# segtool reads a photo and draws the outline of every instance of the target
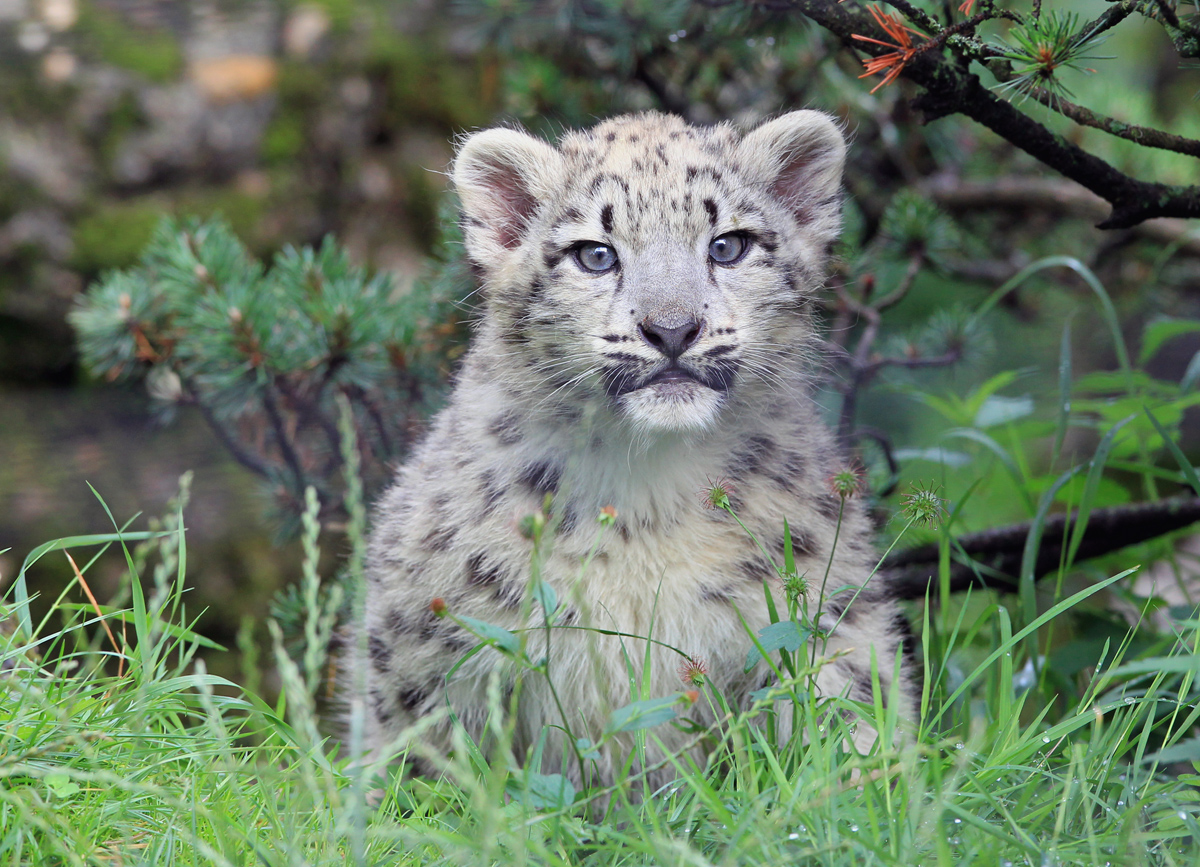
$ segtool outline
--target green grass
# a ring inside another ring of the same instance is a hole
[[[186,548],[181,506],[149,532],[82,537],[41,545],[25,562],[69,551],[80,572],[43,621],[34,622],[22,571],[4,599],[7,628],[0,649],[0,864],[340,865],[391,864],[847,864],[1195,864],[1200,817],[1194,648],[1200,622],[1181,618],[1177,635],[1150,643],[1138,659],[1120,639],[1101,647],[1078,694],[1058,688],[1044,658],[1035,674],[1026,649],[1119,574],[1053,602],[1020,629],[1011,624],[1008,609],[990,597],[926,608],[918,617],[925,671],[923,722],[915,732],[882,707],[815,697],[804,689],[810,671],[793,658],[782,685],[748,712],[731,714],[711,737],[714,760],[701,768],[682,755],[671,760],[679,781],[652,793],[636,774],[609,789],[576,791],[561,777],[528,772],[505,748],[509,735],[496,697],[490,729],[498,744],[491,761],[463,737],[454,756],[427,756],[445,771],[439,779],[408,779],[344,760],[317,720],[313,695],[324,693],[325,652],[339,595],[318,586],[315,520],[306,524],[307,566],[298,592],[300,648],[288,653],[278,624],[270,624],[283,692],[274,704],[206,671],[196,652],[206,641],[191,631],[183,594]],[[612,723],[652,741],[657,725],[680,724],[687,701],[671,699],[655,711],[645,704],[616,712]],[[97,608],[87,598],[87,572],[103,557],[125,561],[126,583],[114,604]],[[802,722],[798,736],[778,747],[767,740],[765,720],[792,703]],[[851,709],[882,734],[869,756],[845,748],[850,716]],[[352,521],[350,569],[360,569],[362,520]],[[703,686],[700,701],[721,701]]]

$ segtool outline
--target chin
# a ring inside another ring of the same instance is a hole
[[[715,422],[724,401],[724,394],[696,382],[671,382],[647,386],[620,397],[620,406],[625,416],[639,429],[650,431],[700,431],[711,427]]]

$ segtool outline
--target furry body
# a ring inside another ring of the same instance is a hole
[[[796,111],[744,134],[730,126],[694,127],[657,113],[618,118],[550,144],[509,129],[484,131],[466,140],[455,163],[468,254],[480,273],[483,312],[450,401],[377,508],[369,555],[366,616],[368,740],[378,751],[417,719],[448,703],[475,736],[483,730],[488,677],[498,668],[502,688],[512,687],[506,660],[491,650],[473,655],[445,688],[446,672],[477,640],[428,607],[440,596],[452,611],[515,630],[541,625],[540,609],[525,604],[532,544],[517,528],[551,493],[554,534],[543,553],[542,575],[563,602],[560,626],[592,626],[655,639],[651,680],[634,695],[620,640],[585,629],[554,629],[551,674],[575,735],[598,739],[611,711],[637,698],[678,693],[680,652],[706,663],[709,681],[737,706],[772,679],[765,665],[743,671],[751,642],[740,618],[755,632],[769,623],[763,584],[787,611],[777,572],[730,514],[703,506],[704,490],[720,480],[745,527],[782,563],[784,518],[790,525],[797,570],[808,575],[812,610],[828,566],[827,588],[866,585],[848,608],[849,593],[823,603],[839,623],[821,653],[846,653],[820,669],[819,689],[870,701],[872,653],[886,692],[907,627],[879,574],[866,583],[874,562],[868,523],[855,500],[836,497],[827,480],[843,463],[813,401],[808,365],[816,346],[810,307],[840,222],[841,134],[824,114]],[[543,680],[524,678],[517,720],[518,748],[534,745],[545,725],[563,722]],[[686,742],[687,736],[665,725],[654,731],[668,749]],[[625,638],[624,647],[639,673],[645,644]],[[910,696],[908,654],[902,655],[900,693]],[[596,518],[609,505],[617,510],[614,525],[603,529]],[[598,762],[603,776],[621,759],[608,752]],[[432,738],[448,746],[448,724],[433,729]],[[704,720],[708,703],[701,701],[691,714]]]

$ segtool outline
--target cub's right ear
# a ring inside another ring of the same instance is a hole
[[[468,256],[483,268],[499,266],[510,252],[522,242],[537,211],[562,185],[563,160],[559,152],[546,142],[516,130],[500,128],[475,133],[463,143],[454,162],[452,176],[464,213],[464,231]]]

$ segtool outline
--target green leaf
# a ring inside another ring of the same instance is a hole
[[[620,732],[639,730],[653,727],[674,719],[677,715],[675,708],[679,700],[679,695],[675,695],[664,698],[650,699],[635,702],[618,709],[612,713],[604,731],[609,734]]]
[[[55,796],[62,797],[68,797],[80,791],[79,785],[74,782],[67,773],[61,772],[54,772],[47,774],[44,778],[46,783],[53,792]]]
[[[517,636],[512,632],[502,627],[463,615],[458,615],[454,618],[484,642],[493,645],[503,652],[514,656],[518,654],[520,645]]]
[[[560,774],[544,774],[528,771],[520,778],[510,778],[505,785],[506,793],[515,800],[534,810],[557,810],[566,808],[573,803],[575,796],[575,788],[567,778]]]
[[[938,446],[926,448],[898,449],[892,454],[898,462],[903,462],[914,460],[921,460],[939,464],[952,468],[964,466],[971,462],[971,456],[963,452],[955,451]]]
[[[1151,359],[1166,342],[1183,335],[1200,331],[1200,321],[1190,320],[1163,319],[1147,325],[1143,333],[1142,347],[1139,357],[1139,364],[1143,365]]]
[[[1030,396],[1008,397],[993,394],[987,397],[977,411],[973,420],[974,426],[978,428],[986,428],[1013,421],[1031,415],[1034,410],[1034,402]]]
[[[1068,566],[1073,563],[1085,532],[1104,469],[1113,446],[1116,434],[1135,417],[1131,416],[1112,427],[1102,439],[1098,446],[1091,462],[1078,508],[1067,554],[1066,562]]]
[[[586,760],[600,760],[600,754],[595,745],[588,737],[576,738],[575,745],[580,757]]]
[[[790,575],[796,572],[795,566],[794,552],[790,530],[790,527],[785,517],[784,522],[784,573]]]
[[[1157,762],[1161,764],[1167,764],[1181,762],[1191,762],[1200,761],[1200,738],[1194,738],[1159,751],[1144,758],[1143,762]]]
[[[808,641],[814,632],[808,627],[790,619],[771,623],[758,632],[760,647],[751,647],[748,653],[745,670],[748,671],[753,668],[764,654],[782,650],[793,652],[799,651]]]
[[[1179,466],[1188,482],[1196,492],[1200,495],[1200,481],[1193,466],[1151,411],[1147,407],[1146,414],[1162,437],[1164,442]]]
[[[543,580],[539,580],[534,583],[531,593],[533,597],[540,605],[547,620],[550,621],[557,610],[559,605],[556,593],[553,587]]]

